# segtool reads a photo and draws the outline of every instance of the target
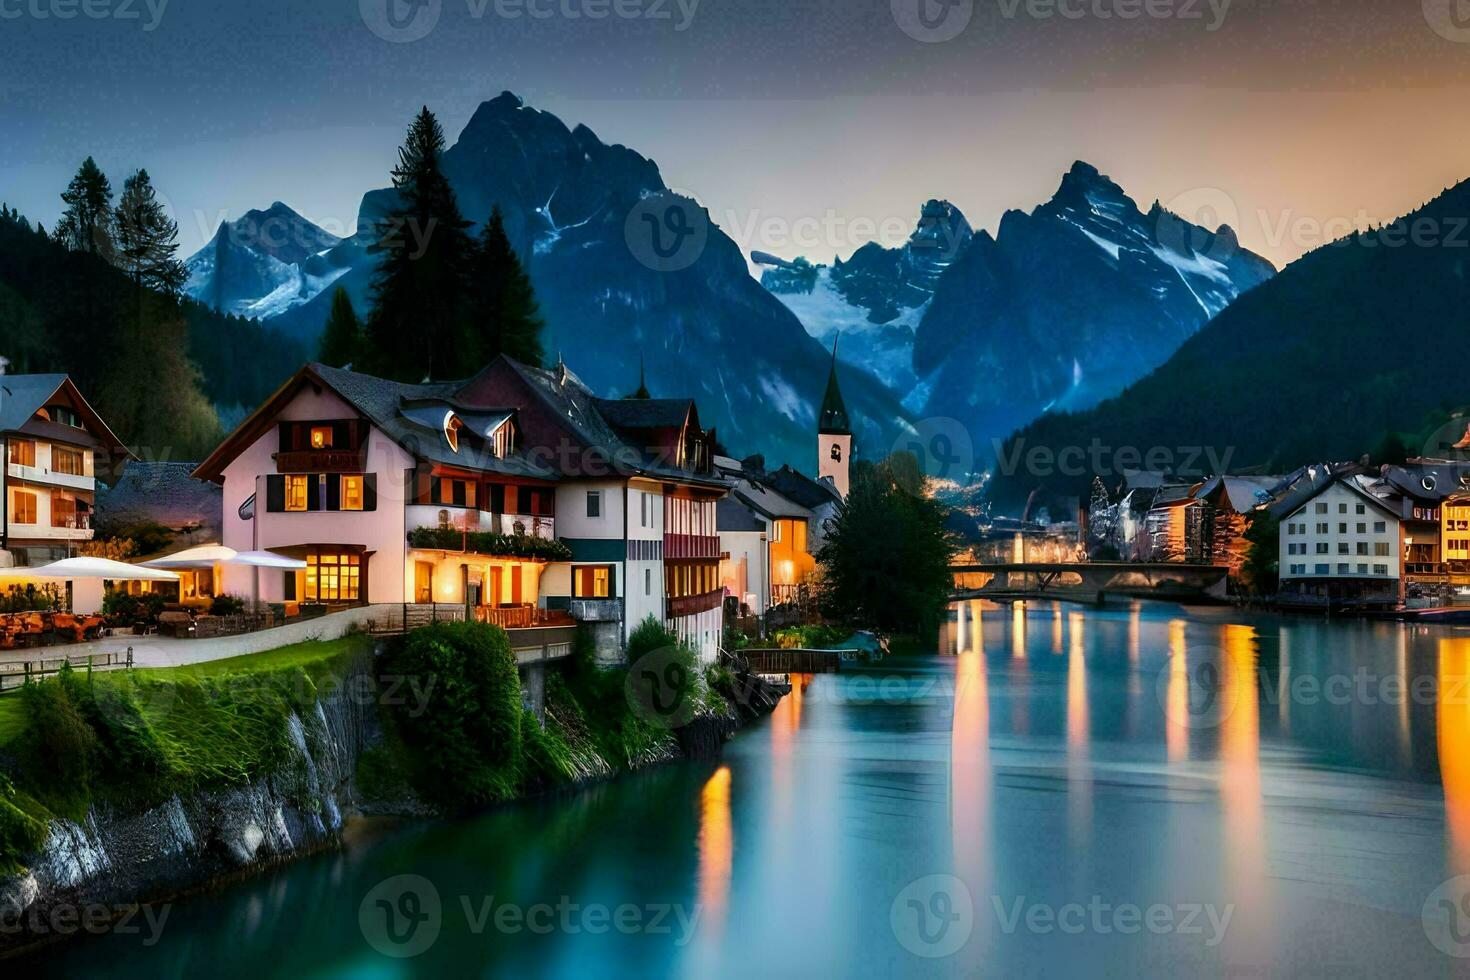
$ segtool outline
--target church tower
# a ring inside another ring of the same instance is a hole
[[[834,342],[831,370],[818,421],[819,464],[818,471],[821,478],[831,478],[845,500],[850,488],[850,459],[852,448],[852,432],[848,414],[839,384],[837,372],[837,346]]]

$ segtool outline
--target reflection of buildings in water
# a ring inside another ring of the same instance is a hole
[[[1223,853],[1228,894],[1236,905],[1238,926],[1232,929],[1227,942],[1227,965],[1269,962],[1273,946],[1267,875],[1260,756],[1260,726],[1258,692],[1257,634],[1251,626],[1227,625],[1222,627],[1219,719],[1220,723],[1221,797],[1225,839]]]
[[[951,833],[956,875],[964,881],[977,901],[992,892],[990,850],[992,846],[991,788],[992,784],[989,737],[990,711],[985,661],[977,642],[961,652],[956,670],[951,747]]]
[[[1168,676],[1165,711],[1165,734],[1167,758],[1172,762],[1186,761],[1189,756],[1190,711],[1189,668],[1185,621],[1176,619],[1169,622],[1169,649]]]
[[[1082,613],[1073,613],[1068,665],[1066,710],[1067,724],[1067,757],[1070,837],[1075,844],[1084,844],[1090,830],[1092,809],[1092,785],[1088,761],[1090,730],[1090,716],[1087,698],[1087,683],[1083,618]]]
[[[1136,665],[1139,661],[1140,653],[1141,611],[1143,605],[1139,602],[1135,602],[1131,605],[1128,627],[1128,655],[1130,662]]]
[[[1026,657],[1027,613],[1027,605],[1024,601],[1014,602],[1012,608],[1012,624],[1011,633],[1012,655],[1013,659],[1024,661]]]
[[[1061,655],[1064,649],[1063,622],[1063,610],[1060,602],[1052,602],[1053,615],[1052,628],[1052,652],[1056,655]]]
[[[1455,875],[1470,873],[1470,639],[1444,638],[1439,641],[1438,657],[1437,720],[1437,740],[1440,774],[1445,801],[1446,842],[1450,867]]]
[[[703,914],[702,921],[706,928],[719,929],[723,926],[728,905],[733,863],[733,834],[731,814],[731,769],[727,766],[716,771],[706,783],[701,793],[699,843],[699,901]]]

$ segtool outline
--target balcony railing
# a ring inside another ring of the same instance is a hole
[[[365,447],[360,450],[315,450],[283,452],[276,453],[277,471],[283,474],[304,474],[329,473],[348,474],[361,473],[366,470],[367,452]]]
[[[722,556],[719,536],[711,536],[680,534],[665,534],[664,559],[718,559]]]
[[[696,615],[716,609],[722,605],[724,598],[724,592],[722,588],[702,595],[682,597],[672,597],[667,600],[667,613],[669,618],[679,618]]]
[[[519,606],[498,608],[480,607],[475,610],[476,621],[509,629],[559,628],[577,625],[576,621],[566,612],[545,610],[532,606]]]
[[[51,526],[58,529],[81,530],[90,530],[90,514],[76,514],[61,516],[53,515]]]

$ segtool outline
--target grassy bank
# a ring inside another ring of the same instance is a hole
[[[241,785],[281,772],[297,761],[287,728],[291,714],[313,708],[321,686],[346,673],[357,659],[369,655],[370,641],[355,637],[324,643],[306,643],[258,655],[180,668],[89,673],[68,671],[0,698],[0,874],[18,871],[25,856],[44,843],[46,823],[57,816],[79,821],[94,803],[104,801],[139,809],[155,806],[174,796],[209,787]]]

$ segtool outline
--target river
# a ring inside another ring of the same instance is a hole
[[[804,679],[769,720],[737,737],[719,765],[682,765],[466,820],[381,828],[355,836],[345,848],[170,907],[160,930],[84,939],[18,965],[22,972],[138,977],[659,976],[716,977],[1171,975],[1455,975],[1470,971],[1470,853],[1470,631],[1193,610],[1158,603],[1102,609],[1035,603],[1007,608],[975,602],[954,608],[936,656]]]

